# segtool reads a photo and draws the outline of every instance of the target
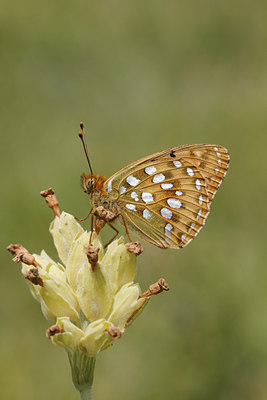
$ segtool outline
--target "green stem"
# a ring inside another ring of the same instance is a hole
[[[93,399],[92,395],[92,391],[94,376],[95,361],[96,361],[95,357],[90,357],[84,352],[80,350],[76,351],[67,350],[67,352],[71,367],[72,377],[73,383],[75,387],[79,392],[81,400],[91,400]]]

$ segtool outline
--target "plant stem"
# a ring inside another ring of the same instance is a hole
[[[73,383],[75,387],[79,392],[81,400],[93,400],[92,394],[92,390],[94,377],[94,371],[96,359],[87,355],[86,353],[80,350],[75,351],[67,350],[67,352],[71,367]]]
[[[83,400],[91,400],[93,399],[92,394],[92,388],[89,388],[89,390],[80,391],[80,399]]]

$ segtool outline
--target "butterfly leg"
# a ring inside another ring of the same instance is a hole
[[[130,242],[132,242],[131,238],[130,237],[128,229],[123,215],[121,214],[123,213],[119,213],[115,215],[114,219],[118,217],[119,216],[123,217],[122,218],[126,233],[128,237]]]
[[[108,223],[109,226],[116,232],[115,234],[111,239],[104,247],[104,249],[115,239],[119,232],[112,224]]]
[[[83,221],[85,221],[87,218],[88,220],[88,218],[92,212],[92,209],[91,209],[87,216],[84,218],[80,219],[77,217],[75,217],[76,220],[80,222]]]
[[[89,244],[91,244],[93,231],[94,231],[94,214],[92,211],[91,216],[91,229],[89,241]]]

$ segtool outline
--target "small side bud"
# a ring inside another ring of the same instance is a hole
[[[51,188],[49,188],[49,189],[41,191],[40,194],[43,198],[44,197],[49,208],[51,208],[55,216],[60,217],[60,212],[58,200],[54,194],[54,190]]]
[[[132,253],[137,256],[141,254],[144,250],[140,243],[137,241],[135,242],[131,242],[126,244],[126,247],[129,252]]]
[[[97,235],[98,235],[101,230],[105,225],[106,224],[105,220],[98,217],[96,217],[95,222],[95,231]]]
[[[89,262],[91,266],[93,271],[95,270],[96,265],[98,261],[98,254],[100,249],[97,247],[90,244],[86,247],[84,249],[85,253],[87,256]]]
[[[111,326],[110,325],[106,331],[109,335],[115,339],[119,339],[121,336],[121,331],[116,327],[112,325]]]
[[[106,222],[110,222],[114,220],[115,218],[115,214],[110,211],[105,209],[103,206],[98,206],[94,212],[95,218],[96,216],[95,225],[95,230],[98,235],[100,231],[103,227],[104,227]]]
[[[65,330],[58,325],[52,325],[51,327],[46,330],[46,336],[48,339],[52,339],[50,338],[56,334],[65,332],[63,331]]]
[[[35,285],[39,285],[39,286],[43,287],[44,285],[42,278],[40,276],[37,268],[33,268],[26,272],[26,275],[25,273],[24,277]]]
[[[139,298],[143,298],[152,296],[162,292],[163,291],[168,291],[169,289],[169,287],[166,281],[162,278],[160,278],[157,282],[149,286],[149,289],[145,292],[139,296]]]
[[[26,248],[25,248],[20,244],[10,244],[7,248],[7,250],[11,252],[12,254],[16,254],[13,260],[16,263],[22,262],[28,265],[34,265],[35,267],[40,266],[35,259],[33,255],[30,254]]]

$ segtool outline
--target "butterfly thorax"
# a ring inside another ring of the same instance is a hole
[[[118,203],[111,199],[104,188],[104,183],[106,179],[103,175],[91,174],[87,175],[83,173],[81,177],[81,182],[84,192],[90,195],[91,193],[91,201],[94,211],[97,207],[101,206],[115,214],[118,214],[119,210]]]
[[[96,209],[97,207],[102,206],[107,210],[111,211],[114,215],[118,214],[120,212],[120,208],[117,202],[111,199],[105,191],[93,190],[91,194],[91,201],[93,209]]]

